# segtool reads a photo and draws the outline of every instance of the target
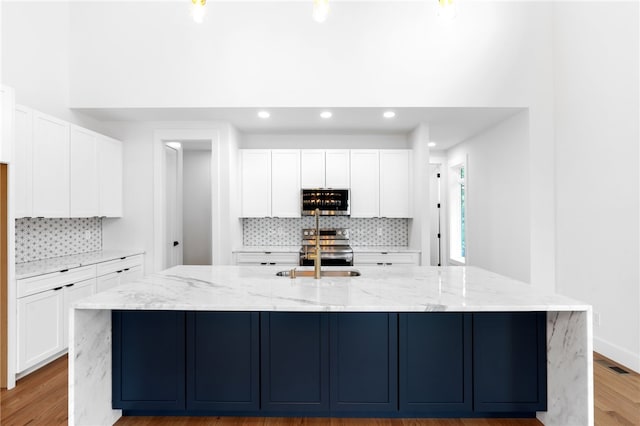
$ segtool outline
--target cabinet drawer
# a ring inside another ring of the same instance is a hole
[[[41,275],[17,281],[17,292],[18,298],[34,294],[92,278],[96,277],[96,265],[91,265],[83,267],[63,270],[58,272]]]
[[[266,265],[273,264],[280,264],[299,265],[299,253],[286,253],[282,252],[278,253],[266,252],[262,252],[248,253],[244,252],[242,253],[236,253],[236,263],[240,265],[243,264],[249,264],[258,265],[262,264]]]
[[[418,253],[402,252],[381,252],[377,253],[354,253],[354,264],[367,265],[419,265],[419,258]]]
[[[128,256],[118,259],[114,260],[97,264],[97,276],[105,275],[113,272],[122,271],[125,269],[134,267],[143,264],[142,255],[136,255],[132,256]]]

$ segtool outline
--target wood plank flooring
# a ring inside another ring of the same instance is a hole
[[[3,389],[0,393],[0,425],[5,426],[42,425],[67,425],[67,357],[65,356],[20,380],[16,388],[10,391]],[[305,418],[187,417],[127,417],[119,420],[117,425],[154,426],[197,426],[201,425],[224,426],[375,426],[518,426],[541,425],[536,419],[339,419]],[[597,426],[640,425],[640,375],[632,372],[628,374],[619,374],[609,368],[617,364],[598,354],[594,354],[595,402],[595,422]]]

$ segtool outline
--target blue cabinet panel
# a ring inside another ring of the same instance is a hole
[[[253,411],[259,409],[259,314],[247,312],[188,312],[187,317],[187,361],[186,365],[187,379],[187,410],[196,411],[200,410],[219,411]]]
[[[185,353],[184,349],[185,321],[185,312],[167,311],[114,311],[112,315],[113,349],[113,379],[112,396],[114,408],[149,410],[180,410],[185,408],[185,378],[184,371]]]
[[[262,408],[267,411],[292,412],[326,412],[329,407],[329,339],[328,335],[329,323],[327,314],[317,313],[297,313],[273,312],[261,314],[262,392]]]
[[[397,319],[398,315],[394,313],[331,313],[330,332],[330,345],[331,385],[330,394],[332,411],[370,413],[383,412],[392,413],[397,412],[397,377],[398,369],[397,358],[398,350]]]
[[[471,343],[472,319],[471,314],[455,313],[399,313],[399,331],[400,411],[410,413],[472,412],[472,347]]]
[[[546,314],[542,312],[518,312],[504,313],[478,313],[473,316],[474,372],[474,410],[482,412],[529,412],[546,410]]]

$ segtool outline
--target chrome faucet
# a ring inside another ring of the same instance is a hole
[[[315,208],[315,217],[316,221],[315,228],[315,248],[314,253],[308,255],[307,258],[314,260],[314,279],[321,279],[321,254],[319,224],[319,218],[320,212],[319,208]]]

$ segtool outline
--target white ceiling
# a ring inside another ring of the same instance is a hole
[[[101,121],[228,121],[243,133],[276,133],[373,134],[406,134],[415,129],[421,122],[429,125],[430,139],[438,145],[433,149],[446,149],[471,137],[524,109],[521,108],[443,108],[421,107],[385,108],[322,108],[300,107],[280,108],[144,108],[122,109],[83,109],[79,110]],[[269,111],[271,115],[269,119],[262,119],[257,116],[257,112],[263,110]],[[382,118],[383,111],[395,111],[396,117],[389,119]],[[334,115],[329,119],[323,119],[318,115],[323,111],[331,111]]]

